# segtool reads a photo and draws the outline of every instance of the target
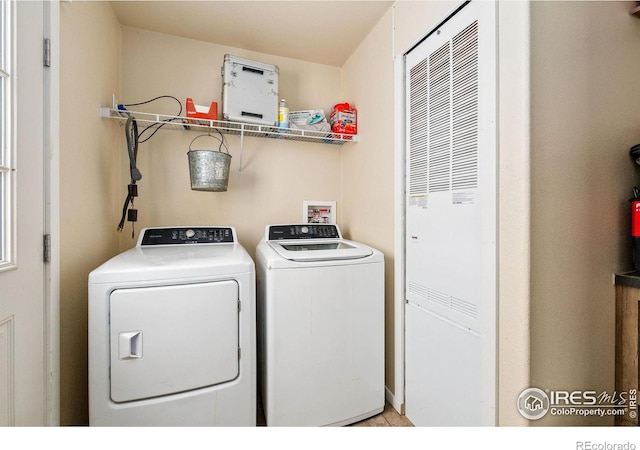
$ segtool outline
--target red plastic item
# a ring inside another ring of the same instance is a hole
[[[357,134],[357,110],[348,103],[340,103],[335,105],[331,113],[330,118],[331,127],[334,133],[349,134]]]
[[[634,200],[630,203],[632,203],[632,237],[640,237],[640,200]]]
[[[192,118],[212,120],[217,120],[218,116],[217,102],[212,102],[209,110],[207,113],[197,112],[194,102],[191,98],[186,98],[186,107],[187,117]]]

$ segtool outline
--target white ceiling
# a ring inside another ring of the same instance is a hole
[[[152,1],[121,1],[110,1],[117,18],[122,25],[264,53],[341,67],[369,32],[392,5],[394,1],[323,1],[317,0],[295,1]]]

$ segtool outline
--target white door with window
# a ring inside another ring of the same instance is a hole
[[[37,1],[1,1],[0,6],[0,146],[0,426],[38,426],[47,424],[48,360],[46,325],[46,291],[43,239],[45,231],[45,195],[44,70],[43,63],[44,19],[44,3]]]

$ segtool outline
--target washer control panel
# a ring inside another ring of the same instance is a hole
[[[235,243],[235,238],[233,228],[229,227],[173,227],[169,228],[147,228],[143,230],[138,246],[168,245],[175,244],[206,244],[229,243]]]
[[[291,225],[272,225],[268,227],[268,240],[284,240],[307,239],[337,239],[341,237],[338,227],[336,225],[316,224],[293,224]]]

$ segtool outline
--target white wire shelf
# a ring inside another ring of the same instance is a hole
[[[246,123],[214,120],[196,119],[186,117],[157,114],[133,111],[122,111],[107,107],[100,107],[100,116],[126,122],[128,115],[132,115],[137,121],[139,128],[152,125],[162,126],[162,129],[171,130],[191,130],[203,132],[218,131],[225,134],[276,139],[320,143],[334,145],[342,145],[348,142],[358,142],[358,135],[314,131],[288,128],[278,128],[274,126],[269,126]]]

